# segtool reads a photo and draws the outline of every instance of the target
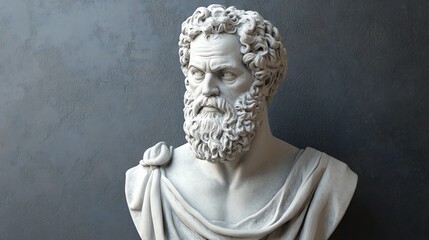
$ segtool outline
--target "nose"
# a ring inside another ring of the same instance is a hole
[[[205,75],[205,79],[203,80],[202,87],[202,94],[207,97],[220,95],[219,94],[219,89],[217,83],[218,79],[216,79],[216,76],[210,73],[206,73]]]

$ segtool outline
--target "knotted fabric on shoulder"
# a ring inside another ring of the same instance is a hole
[[[130,169],[126,173],[126,182],[125,187],[126,197],[130,212],[140,236],[143,239],[165,239],[164,234],[163,217],[161,204],[160,181],[161,172],[159,168],[169,162],[171,158],[173,150],[172,146],[168,147],[165,142],[159,142],[154,146],[146,150],[139,165]]]

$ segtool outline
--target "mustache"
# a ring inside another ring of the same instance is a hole
[[[232,107],[224,98],[220,97],[208,97],[201,95],[194,100],[193,107],[193,111],[194,115],[198,115],[198,114],[204,106],[205,107],[210,107],[214,108],[219,109],[220,112],[224,113],[228,113]]]

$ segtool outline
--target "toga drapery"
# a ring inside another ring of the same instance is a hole
[[[165,174],[163,167],[170,159],[144,159],[135,167],[126,172],[126,198],[132,218],[141,238],[145,240],[160,239],[242,239],[297,239],[302,240],[327,239],[332,233],[343,216],[353,195],[357,182],[357,175],[350,170],[347,165],[321,152],[311,148],[307,148],[300,152],[289,175],[284,184],[271,201],[258,211],[242,220],[233,224],[207,219],[187,203]]]

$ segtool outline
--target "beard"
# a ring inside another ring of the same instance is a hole
[[[260,93],[259,86],[252,86],[250,91],[245,92],[238,97],[233,106],[223,98],[218,96],[214,97],[206,97],[202,95],[196,99],[192,95],[190,91],[186,90],[184,98],[185,107],[184,108],[184,116],[185,120],[184,125],[185,137],[190,145],[192,150],[198,159],[206,160],[212,163],[224,163],[233,160],[240,153],[247,152],[250,148],[250,144],[255,134],[260,121],[258,116],[262,106],[262,94]],[[205,106],[217,108],[218,111],[199,112]]]

